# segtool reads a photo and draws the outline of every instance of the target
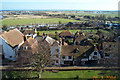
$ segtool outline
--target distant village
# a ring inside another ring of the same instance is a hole
[[[19,60],[24,62],[25,59],[29,58],[32,53],[33,55],[36,51],[37,53],[37,48],[39,43],[44,44],[42,45],[51,50],[48,52],[52,55],[51,59],[53,60],[52,66],[117,66],[118,56],[118,41],[120,37],[119,36],[113,37],[109,37],[104,35],[100,35],[103,34],[98,30],[96,34],[92,35],[83,31],[76,31],[75,33],[71,33],[69,30],[65,29],[63,31],[64,26],[63,28],[64,25],[55,24],[51,25],[52,24],[41,25],[37,24],[33,26],[29,25],[30,26],[9,27],[8,26],[8,31],[1,31],[0,34],[0,50],[2,54],[3,62],[4,65],[9,64],[5,61],[4,63],[4,60],[12,61],[16,62],[19,61]],[[46,34],[44,31],[41,35],[40,31],[49,29],[52,30],[60,30],[62,27],[63,32],[59,33],[57,31],[54,33],[55,35],[50,34]],[[71,22],[66,25],[72,25],[74,28],[74,24],[80,24],[78,23],[71,23]],[[29,50],[30,52],[26,54],[26,51]],[[60,26],[59,29],[56,27],[54,26]],[[30,55],[26,55],[29,54],[31,54]],[[45,27],[48,26],[50,27]]]

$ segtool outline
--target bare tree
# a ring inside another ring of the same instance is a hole
[[[40,44],[39,42],[38,51],[39,52],[37,52],[31,56],[31,65],[33,65],[37,71],[38,78],[41,78],[41,74],[44,68],[44,67],[49,66],[52,64],[51,56],[50,51],[50,47],[49,49],[46,45],[46,48],[44,44]]]
[[[22,65],[20,64],[24,65],[28,65],[33,66],[33,67],[37,72],[38,79],[39,78],[41,78],[41,73],[42,73],[44,68],[48,66],[51,66],[52,62],[51,56],[52,57],[50,53],[50,47],[48,45],[44,44],[44,41],[40,41],[39,43],[38,41],[38,46],[36,47],[34,47],[38,50],[34,53],[32,53],[32,49],[26,50],[27,51],[22,51],[22,54],[25,54],[23,58],[22,56],[22,60],[20,56],[19,58],[21,59],[17,60],[21,62],[18,64]],[[25,61],[20,61],[23,60]]]

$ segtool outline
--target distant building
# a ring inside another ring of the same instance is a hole
[[[35,32],[32,28],[31,30],[23,30],[22,32],[26,37],[27,38],[31,37],[34,38],[37,36],[37,32],[35,28]]]
[[[72,35],[74,34],[69,31],[64,31],[60,33],[59,36],[62,37],[69,38],[73,38],[74,35]]]

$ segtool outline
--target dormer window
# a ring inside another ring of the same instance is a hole
[[[85,57],[88,55],[84,54],[84,58]]]
[[[79,49],[78,48],[74,49],[73,53],[74,52],[75,53],[79,53]]]

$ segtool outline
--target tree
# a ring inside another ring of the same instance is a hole
[[[101,38],[103,34],[103,32],[99,30],[98,30],[96,34]]]
[[[38,52],[32,55],[31,58],[31,65],[33,65],[37,71],[38,78],[41,78],[41,74],[44,68],[44,67],[49,66],[51,65],[52,59],[51,61],[50,49],[45,47],[43,43],[42,45],[40,42],[38,49]]]
[[[58,22],[59,26],[60,28],[62,23],[61,22],[61,21]]]
[[[2,29],[5,31],[7,31],[7,29],[6,25],[3,25]]]
[[[38,30],[37,35],[37,36],[41,36],[41,34]]]
[[[38,42],[38,46],[35,48],[37,49],[36,52],[33,53],[32,49],[30,47],[28,50],[22,51],[21,55],[22,54],[22,56],[24,55],[23,54],[25,54],[24,57],[23,57],[22,58],[19,54],[19,58],[21,59],[17,60],[20,62],[19,65],[28,65],[33,67],[37,72],[38,79],[39,78],[41,78],[41,73],[42,73],[44,68],[48,66],[51,66],[52,62],[51,56],[52,57],[50,53],[50,47],[47,45],[45,45],[45,41],[43,40]]]

